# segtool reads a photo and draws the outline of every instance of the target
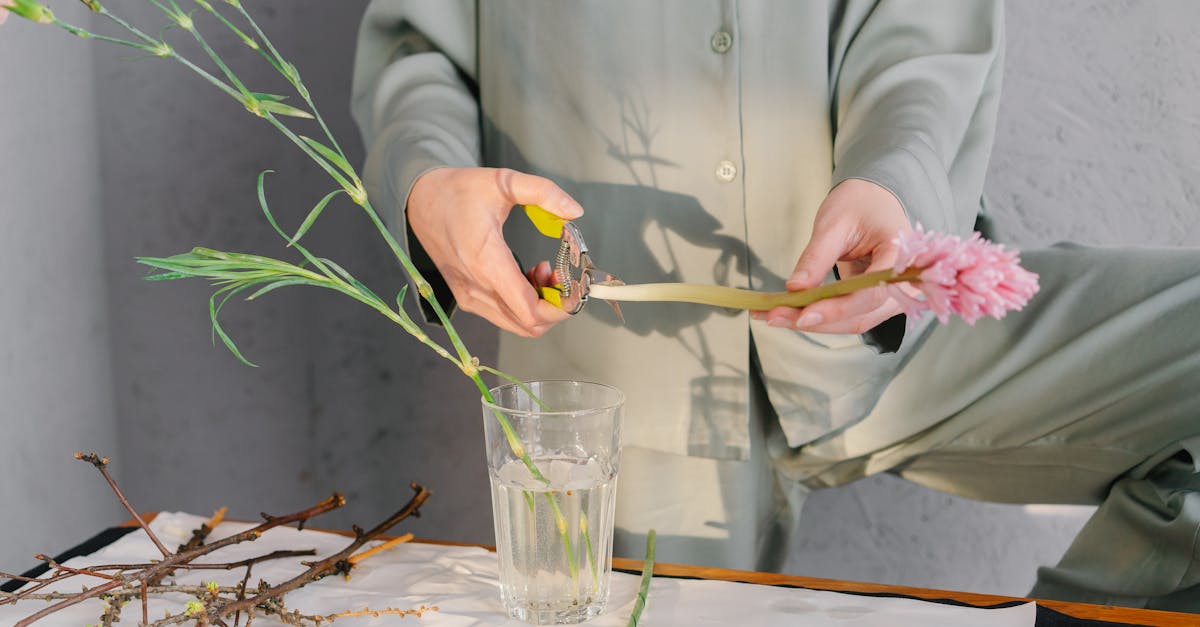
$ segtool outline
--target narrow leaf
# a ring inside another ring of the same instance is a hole
[[[259,108],[264,111],[280,115],[310,119],[315,118],[312,114],[304,110],[276,101],[269,100],[265,101],[259,101]]]
[[[316,220],[329,202],[338,194],[346,191],[340,189],[329,193],[319,201],[304,220],[295,234],[289,241],[288,246],[293,246],[306,233]]]
[[[373,300],[382,304],[382,300],[375,294],[364,284],[359,281],[341,266],[334,262],[326,258],[320,258],[320,260],[331,268],[351,285],[358,290],[369,297]]]
[[[407,284],[401,288],[397,294],[396,299],[397,306],[399,312],[403,312],[404,306],[404,299],[406,295],[408,288]]]
[[[172,280],[184,278],[189,278],[195,276],[182,272],[161,272],[163,273],[149,275],[143,278],[147,281],[155,281]]]
[[[337,167],[352,180],[357,180],[357,174],[345,158],[331,148],[316,140],[306,136],[300,136],[307,144]]]
[[[321,287],[327,286],[310,279],[298,278],[294,279],[284,279],[270,283],[256,291],[246,298],[247,301],[253,300],[269,292],[279,288],[295,285],[309,285]]]
[[[271,212],[265,197],[265,188],[264,181],[266,173],[273,173],[273,170],[264,170],[259,175],[257,182],[257,190],[259,202],[265,216],[272,227],[282,238],[289,241],[289,246],[293,246],[303,255],[306,260],[314,265],[320,272],[332,278],[331,272],[314,256],[304,247],[297,243],[286,234],[278,224]]]
[[[233,341],[220,325],[217,317],[218,309],[215,302],[217,294],[213,294],[210,298],[209,309],[213,331],[219,336],[226,347],[238,360],[247,365],[253,367],[259,367],[251,362],[244,357]],[[225,297],[227,301],[232,293]]]
[[[655,557],[655,547],[656,531],[652,529],[648,531],[646,555],[644,561],[642,575],[639,588],[627,627],[637,627],[639,621],[646,605],[653,572]]]
[[[266,93],[250,92],[253,97],[261,102],[281,102],[287,99],[287,96]]]

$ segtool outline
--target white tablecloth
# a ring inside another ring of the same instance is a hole
[[[1033,626],[1036,608],[1030,603],[1002,609],[967,608],[908,599],[873,597],[803,589],[727,582],[655,577],[641,622],[644,627],[684,625],[893,626]],[[362,561],[349,580],[331,576],[286,595],[287,606],[311,615],[363,609],[438,607],[420,616],[357,617],[338,620],[335,625],[370,626],[425,624],[431,626],[524,625],[505,616],[499,599],[496,556],[484,549],[408,543]],[[281,549],[317,549],[318,556],[260,563],[254,567],[251,586],[261,578],[275,584],[303,571],[301,559],[315,559],[339,551],[349,540],[329,533],[277,527],[256,541],[225,548],[206,558],[214,563],[235,561]],[[70,567],[145,561],[159,556],[146,535],[139,529],[93,554],[66,561]],[[619,627],[627,624],[639,580],[638,576],[614,572],[609,608],[605,614],[585,624],[591,627]],[[184,513],[162,513],[151,526],[168,548],[185,542],[206,518]],[[102,602],[95,600],[69,608],[42,621],[37,625],[77,627],[98,622]],[[233,571],[178,571],[175,577],[182,584],[214,580],[226,586],[240,582],[245,569]],[[178,612],[191,597],[179,595],[151,598],[150,618]],[[0,607],[0,625],[9,625],[40,608],[40,602],[30,601]],[[250,527],[242,523],[222,523],[210,539],[227,536]],[[101,581],[80,576],[63,583],[62,589],[74,591]],[[135,624],[140,618],[140,605],[135,601],[125,607],[123,624]],[[265,627],[282,624],[259,615],[253,625]]]

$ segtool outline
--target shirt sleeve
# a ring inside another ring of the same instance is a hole
[[[898,198],[912,223],[921,223],[928,229],[959,234],[969,233],[980,211],[984,177],[993,142],[1003,59],[1003,9],[999,0],[878,0],[859,3],[848,1],[836,12],[831,33],[831,78],[833,86],[834,164],[833,186],[849,178],[867,179],[886,188]]]
[[[427,171],[440,167],[471,167],[480,164],[479,107],[475,82],[475,13],[473,0],[443,0],[435,3],[415,0],[372,0],[359,30],[352,89],[352,113],[362,134],[367,153],[363,181],[372,202],[448,312],[454,308],[452,293],[429,257],[407,228],[405,210],[413,182]],[[428,305],[417,296],[426,321],[437,321]]]

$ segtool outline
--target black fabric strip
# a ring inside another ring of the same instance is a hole
[[[82,543],[54,557],[56,562],[61,563],[74,557],[91,554],[103,548],[136,529],[136,527],[113,527],[103,531]],[[31,578],[40,576],[49,570],[48,564],[43,563],[21,574],[22,576]],[[19,580],[8,580],[0,586],[0,591],[7,592],[14,592],[26,583]]]

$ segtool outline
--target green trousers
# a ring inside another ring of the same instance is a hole
[[[1040,275],[1042,290],[1025,309],[1000,320],[931,326],[905,340],[923,343],[892,381],[869,416],[842,433],[800,448],[788,447],[759,382],[752,376],[751,457],[745,462],[690,458],[631,448],[623,454],[618,501],[616,551],[639,556],[646,530],[659,530],[659,559],[770,571],[781,566],[807,490],[841,485],[878,472],[891,472],[922,485],[968,498],[1009,503],[1099,504],[1098,508],[1056,567],[1040,568],[1031,596],[1200,613],[1200,329],[1200,251],[1183,249],[1102,249],[1062,246],[1023,253],[1023,264]],[[662,486],[687,486],[666,492]]]

